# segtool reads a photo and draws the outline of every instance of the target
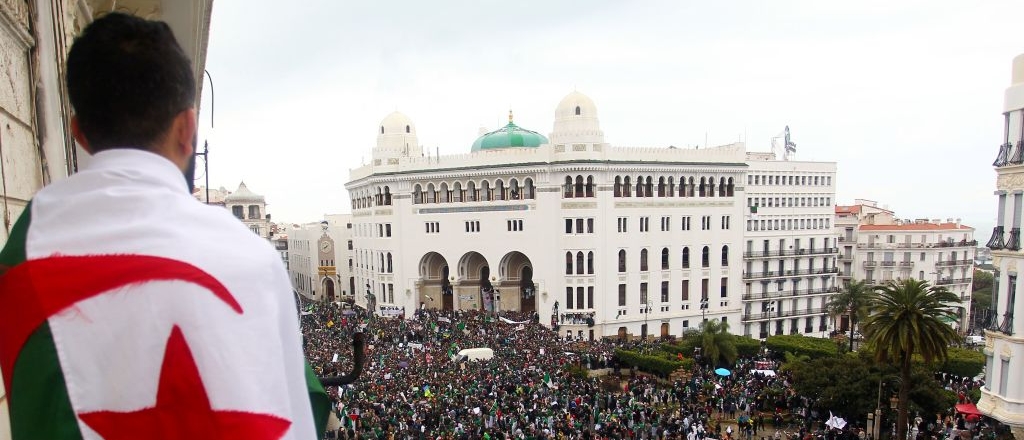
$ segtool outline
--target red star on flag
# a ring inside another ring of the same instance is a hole
[[[155,406],[130,412],[99,411],[79,414],[81,420],[106,440],[153,439],[235,439],[244,440],[281,438],[290,426],[291,421],[272,415],[237,411],[212,409],[204,386],[190,349],[179,327],[175,326],[168,340],[162,365]]]

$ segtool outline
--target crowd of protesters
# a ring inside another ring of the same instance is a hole
[[[339,422],[326,435],[336,439],[641,439],[816,440],[809,421],[825,419],[808,410],[808,399],[796,397],[785,374],[776,375],[775,363],[764,359],[740,359],[728,376],[698,365],[683,375],[664,378],[620,372],[613,353],[619,346],[636,350],[650,349],[647,342],[566,340],[538,322],[537,315],[503,311],[500,316],[474,311],[417,310],[411,317],[370,317],[361,309],[338,304],[312,303],[303,305],[302,322],[307,358],[319,377],[342,376],[352,369],[351,343],[354,332],[364,332],[367,341],[366,360],[361,378],[352,385],[328,388]],[[460,350],[484,347],[494,350],[492,359],[468,360],[459,356]],[[822,440],[855,439],[860,431],[851,428],[820,433]],[[587,374],[591,370],[607,369],[609,375]]]

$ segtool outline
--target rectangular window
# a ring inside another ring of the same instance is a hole
[[[721,228],[722,230],[726,230],[730,229],[730,216],[726,215],[723,215],[721,219]]]
[[[628,232],[628,217],[619,217],[618,220],[618,232],[620,233],[624,233]]]
[[[998,394],[1002,396],[1006,396],[1009,379],[1010,370],[1009,365],[1009,359],[1001,359],[1001,368],[1000,375],[999,390]]]
[[[640,220],[639,224],[640,232],[649,232],[649,228],[650,218],[648,217],[640,217],[639,220]]]
[[[576,230],[576,234],[580,234],[584,233],[584,219],[580,218],[576,219],[575,218]]]
[[[565,233],[568,234],[572,234],[573,230],[573,220],[571,219],[565,219]]]
[[[566,309],[573,309],[573,287],[569,286],[570,287],[566,287]]]
[[[703,279],[702,280],[701,295],[701,299],[702,301],[706,301],[709,297],[709,279],[705,278]]]
[[[722,298],[727,298],[728,296],[728,278],[723,277],[722,279],[721,277],[720,296]]]
[[[682,230],[685,231],[689,231],[691,228],[691,217],[689,216],[685,216],[681,218]]]
[[[576,300],[577,308],[581,309],[584,308],[584,287],[579,285],[576,289]]]
[[[392,235],[392,226],[390,223],[386,223],[388,224],[385,224],[385,236],[387,237],[391,237]]]
[[[682,289],[681,300],[685,302],[690,300],[689,299],[689,285],[690,283],[688,279],[684,280],[682,280]]]
[[[594,286],[588,286],[587,289],[587,308],[592,309],[594,308]]]
[[[640,303],[643,304],[648,304],[648,283],[644,282],[640,284]]]
[[[661,231],[669,231],[670,229],[670,223],[671,217],[665,216],[664,215],[661,219]]]
[[[626,307],[626,300],[627,296],[626,291],[626,284],[618,284],[618,307]]]
[[[586,219],[587,223],[587,233],[590,234],[594,233],[594,218],[588,218]]]

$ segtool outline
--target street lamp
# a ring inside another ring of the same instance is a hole
[[[776,310],[776,306],[774,302],[770,302],[765,308],[768,315],[768,329],[767,334],[770,335],[772,334],[772,318]]]
[[[706,312],[709,306],[709,300],[707,297],[703,297],[700,302],[700,307],[702,314],[702,321],[706,321]]]
[[[642,311],[644,314],[644,322],[642,334],[642,338],[645,342],[647,340],[648,328],[648,316],[651,311],[651,308],[648,303],[644,303]]]

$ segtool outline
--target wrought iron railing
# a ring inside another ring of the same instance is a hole
[[[1010,143],[1005,143],[1000,145],[998,150],[997,157],[992,165],[998,167],[1006,166],[1008,162],[1010,153],[1012,146]]]
[[[1024,141],[1019,141],[1011,157],[1008,159],[1009,165],[1019,165],[1024,163]]]
[[[1004,231],[1004,226],[997,226],[993,228],[993,232],[991,237],[989,241],[987,242],[986,247],[992,250],[996,250],[1005,248],[1005,243],[1003,239]]]

